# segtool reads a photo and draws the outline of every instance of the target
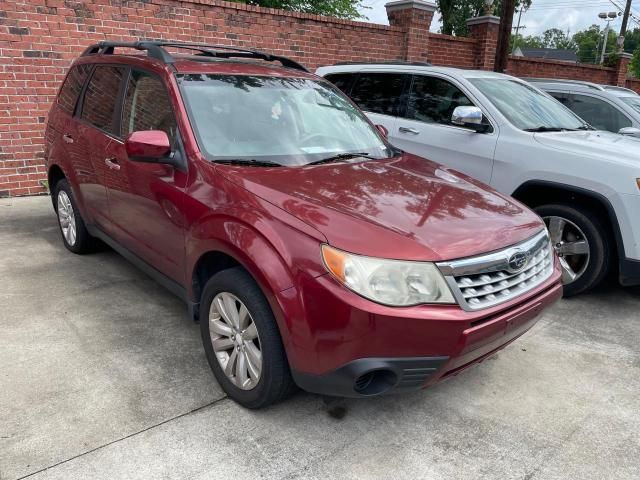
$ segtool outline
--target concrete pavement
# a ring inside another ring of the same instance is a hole
[[[495,357],[449,381],[412,395],[326,402],[319,396],[301,393],[283,404],[258,412],[244,410],[225,398],[210,372],[201,347],[198,328],[187,317],[184,305],[111,250],[81,257],[64,250],[48,197],[0,199],[0,479],[175,479],[253,478],[544,479],[640,479],[640,289],[605,288],[592,294],[559,303],[529,333]]]

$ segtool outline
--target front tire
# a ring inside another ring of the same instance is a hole
[[[69,184],[65,178],[57,182],[54,191],[54,203],[63,242],[66,248],[72,252],[78,254],[90,253],[94,250],[96,243],[96,239],[89,234],[74,197]]]
[[[611,267],[611,260],[612,254],[610,237],[598,216],[586,209],[562,204],[550,204],[535,208],[536,213],[542,217],[549,230],[552,243],[559,257],[563,271],[562,279],[564,287],[564,297],[570,297],[587,291],[597,287],[607,275]]]
[[[278,328],[272,311],[260,288],[249,274],[243,268],[237,267],[217,273],[206,284],[203,292],[200,319],[201,335],[207,360],[218,382],[229,397],[246,408],[256,409],[265,407],[286,398],[295,388]]]

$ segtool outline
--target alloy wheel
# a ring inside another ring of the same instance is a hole
[[[576,224],[565,218],[554,216],[548,216],[543,218],[549,230],[551,241],[558,255],[562,268],[562,281],[564,285],[574,282],[583,275],[589,265],[590,255],[590,247],[587,239],[583,232]]]
[[[75,245],[77,237],[76,222],[75,214],[69,196],[64,190],[59,190],[57,198],[57,209],[58,217],[63,236],[68,245],[73,246]]]
[[[226,377],[237,387],[243,390],[251,390],[258,384],[262,370],[262,354],[258,330],[246,306],[233,294],[226,292],[220,292],[213,298],[209,314],[209,331],[213,349],[217,359]]]

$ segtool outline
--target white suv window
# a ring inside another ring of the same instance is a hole
[[[613,132],[617,132],[622,128],[628,127],[632,126],[632,122],[624,115],[606,101],[590,96],[578,94],[574,94],[572,105],[572,110],[591,125],[600,130],[604,130]]]
[[[407,118],[428,123],[436,123],[446,125],[450,125],[453,112],[457,106],[474,106],[471,101],[458,87],[443,79],[436,77],[417,75],[413,78],[408,100]]]
[[[353,100],[362,110],[373,113],[396,116],[400,97],[403,91],[406,75],[393,73],[361,73],[358,77],[352,89],[351,96]]]

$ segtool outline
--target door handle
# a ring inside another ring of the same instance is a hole
[[[121,167],[118,163],[116,158],[114,157],[110,157],[105,159],[105,163],[107,166],[109,168],[116,171],[119,171]]]
[[[71,143],[75,142],[74,141],[72,136],[68,134],[63,134],[63,141],[70,144]]]
[[[413,128],[405,127],[399,127],[399,131],[402,133],[404,133],[413,135],[417,135],[421,132],[418,130]]]

